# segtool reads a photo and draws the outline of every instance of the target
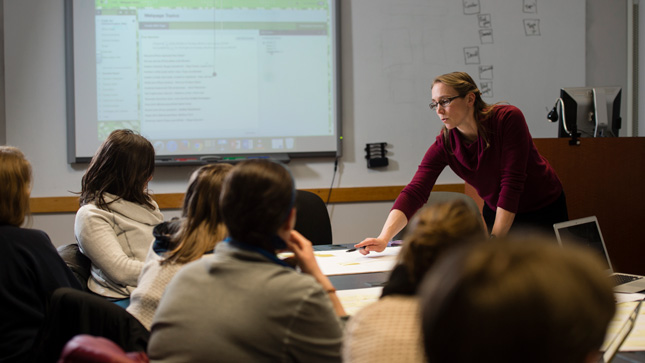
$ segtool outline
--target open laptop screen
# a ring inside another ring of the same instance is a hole
[[[600,256],[607,270],[611,270],[612,268],[608,258],[599,226],[595,217],[589,217],[567,222],[560,223],[553,225],[559,242],[562,246],[566,246],[568,242],[572,241],[586,246],[597,252]]]

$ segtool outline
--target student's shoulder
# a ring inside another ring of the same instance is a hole
[[[290,268],[284,268],[280,269],[275,269],[266,283],[267,287],[276,291],[278,295],[284,296],[284,297],[297,295],[306,298],[321,295],[326,295],[321,285],[311,275],[298,272]]]
[[[98,207],[95,203],[91,202],[90,203],[86,203],[80,206],[78,210],[77,211],[77,215],[81,215],[98,213],[109,212]]]
[[[96,204],[92,203],[88,203],[83,205],[78,209],[75,217],[76,223],[93,223],[90,221],[107,220],[112,220],[113,211],[112,211],[99,208]]]
[[[174,275],[173,280],[183,280],[187,281],[189,280],[193,281],[198,280],[205,280],[209,278],[210,272],[213,267],[213,263],[212,256],[206,256],[201,258],[194,261],[189,262],[185,264],[177,264],[173,263],[173,269],[176,270]],[[158,264],[161,261],[161,257],[156,256]]]
[[[400,295],[389,295],[381,298],[377,301],[369,305],[357,312],[356,316],[358,317],[369,318],[381,316],[386,316],[407,315],[411,313],[415,313],[419,306],[419,300],[417,296],[413,295]]]
[[[356,334],[361,335],[359,334],[384,330],[393,332],[413,325],[412,321],[419,319],[419,299],[415,296],[391,295],[382,298],[375,302],[366,306],[354,314],[349,320],[347,326],[347,332],[356,338]]]
[[[51,243],[49,236],[44,231],[36,229],[24,228],[19,227],[15,226],[5,225],[0,225],[0,233],[5,236],[17,238],[27,238],[40,241]]]
[[[217,288],[215,287],[220,281],[215,280],[211,272],[212,265],[203,258],[184,264],[173,264],[169,266],[160,266],[157,271],[165,274],[168,279],[167,285],[165,289],[164,296],[169,296],[166,298],[170,305],[177,304],[182,305],[186,304],[199,303],[196,301],[185,301],[187,296],[204,296],[210,294],[217,294]]]
[[[55,254],[58,254],[49,236],[43,230],[15,227],[2,226],[0,229],[1,238],[3,246],[6,250],[10,249],[15,250],[29,251],[41,253],[44,251]]]

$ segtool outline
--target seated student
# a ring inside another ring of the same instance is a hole
[[[127,307],[131,293],[137,285],[137,281],[144,264],[148,250],[153,241],[152,229],[164,220],[156,203],[148,193],[147,186],[154,172],[154,148],[147,139],[129,130],[117,130],[112,132],[99,148],[82,179],[82,190],[80,194],[80,208],[76,214],[75,225],[75,235],[81,250],[91,261],[91,275],[88,282],[88,287],[90,291],[116,302],[123,307]]]
[[[549,239],[532,237],[520,240],[492,240],[450,252],[429,272],[420,289],[422,298],[422,325],[425,349],[429,362],[543,362],[568,363],[597,362],[608,324],[613,317],[615,305],[612,287],[597,256],[582,247],[563,249]]]
[[[45,318],[47,303],[52,292],[60,287],[69,287],[81,289],[80,284],[59,255],[45,232],[37,230],[21,228],[29,209],[29,200],[32,179],[31,166],[19,149],[9,146],[0,146],[0,249],[0,300],[3,306],[0,310],[0,362],[29,362],[41,326]]]
[[[343,362],[425,362],[421,337],[419,301],[416,295],[418,285],[427,271],[447,249],[467,239],[486,238],[486,230],[480,217],[473,213],[466,203],[460,200],[436,204],[423,208],[414,218],[399,255],[399,263],[395,268],[383,290],[383,295],[379,301],[364,308],[355,314],[347,324],[343,347]]]
[[[184,200],[181,220],[162,223],[153,229],[156,239],[148,255],[147,260],[138,281],[138,285],[131,295],[131,302],[127,309],[134,316],[149,330],[153,317],[165,288],[179,269],[187,263],[198,259],[207,254],[212,254],[215,245],[226,237],[227,232],[219,211],[219,197],[223,180],[233,166],[229,164],[211,164],[202,167],[195,171],[191,177]]]
[[[341,318],[345,313],[330,281],[321,271],[314,257],[312,243],[293,229],[296,214],[294,181],[288,169],[279,163],[264,159],[254,159],[238,163],[225,179],[220,200],[221,211],[230,237],[216,246],[214,255],[192,262],[181,269],[170,282],[162,298],[152,324],[148,353],[152,362],[302,362],[339,362],[342,337]],[[303,273],[299,273],[289,264],[277,257],[276,252],[290,250]]]

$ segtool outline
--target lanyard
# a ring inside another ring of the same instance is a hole
[[[241,249],[258,253],[269,259],[272,262],[283,266],[288,267],[293,269],[293,267],[280,259],[276,255],[269,252],[259,247],[243,242],[235,240],[229,237],[224,240],[225,243],[231,244],[230,245]],[[280,238],[275,236],[274,238]]]

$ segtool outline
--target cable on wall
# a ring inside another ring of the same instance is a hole
[[[327,198],[326,202],[326,206],[328,206],[330,199],[332,191],[335,178],[337,172],[338,166],[339,157],[338,156],[335,158],[334,165],[334,169],[333,171],[331,184],[329,189]]]

